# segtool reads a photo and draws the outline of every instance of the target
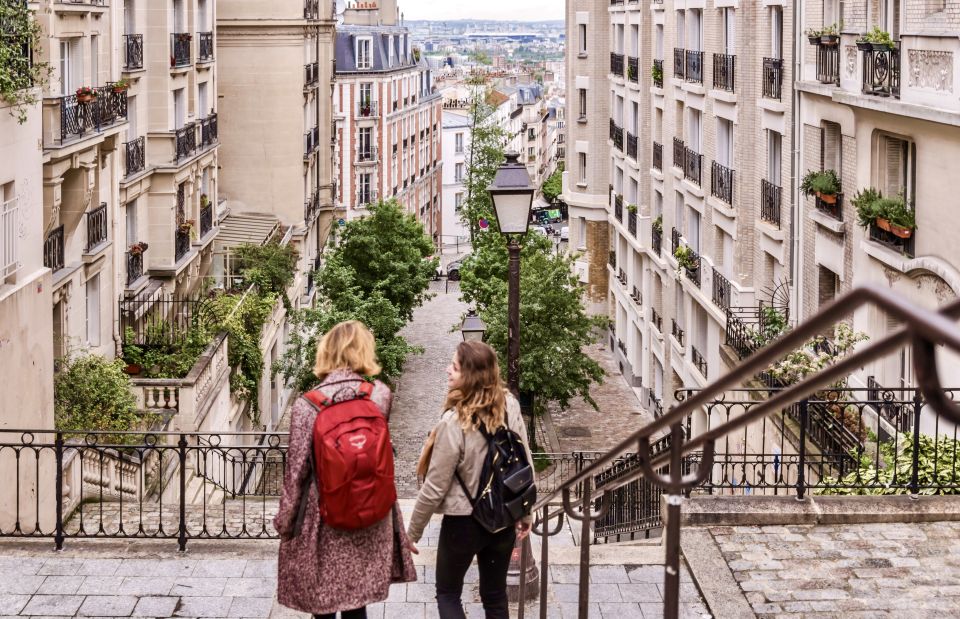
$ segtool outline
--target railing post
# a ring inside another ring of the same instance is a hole
[[[797,480],[797,499],[802,501],[805,497],[805,476],[806,442],[806,431],[808,423],[808,399],[802,399],[799,404],[800,408],[799,457]]]
[[[913,404],[914,402],[914,418],[912,454],[912,465],[911,478],[909,488],[912,495],[917,495],[919,491],[919,451],[920,429],[920,420],[922,409],[922,398],[919,390],[915,390]]]
[[[549,531],[549,523],[548,519],[549,511],[549,505],[543,506],[543,515],[542,524],[544,532],[541,538],[541,566],[539,615],[540,619],[547,619],[547,599],[549,575],[549,553],[548,549]],[[520,617],[522,617],[523,609],[523,603],[521,600],[520,611]]]
[[[582,519],[581,523],[579,584],[578,609],[578,619],[588,619],[589,593],[589,580],[591,535],[590,531],[591,521],[589,517],[592,508],[591,501],[591,479],[586,479],[582,485]]]
[[[181,552],[185,551],[187,537],[185,496],[186,488],[186,451],[187,443],[185,434],[181,433],[178,443],[179,467],[179,530],[178,539],[179,549]]]
[[[62,432],[57,432],[55,440],[55,458],[56,464],[55,491],[56,495],[55,500],[56,519],[55,528],[55,544],[56,550],[61,551],[63,547],[64,537],[63,508],[63,448],[64,442]]]

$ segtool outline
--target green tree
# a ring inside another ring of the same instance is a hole
[[[232,252],[236,269],[241,275],[245,287],[254,283],[262,293],[269,293],[286,296],[286,290],[293,283],[299,254],[292,244],[282,245],[278,242],[272,241],[263,245],[259,245],[247,243],[236,247]]]
[[[122,360],[110,361],[96,355],[83,355],[63,360],[54,379],[55,424],[58,430],[71,431],[95,430],[102,431],[123,431],[132,429],[145,419],[139,415],[129,378],[123,371],[125,364]]]
[[[28,108],[38,103],[36,88],[44,86],[49,75],[49,66],[45,63],[34,62],[32,57],[40,55],[40,46],[42,42],[41,28],[26,2],[4,0],[0,5],[0,100],[11,105],[10,113],[21,125],[26,121]]]
[[[564,169],[564,165],[561,161],[558,167],[543,184],[541,189],[543,196],[547,201],[552,202],[559,197],[562,192],[562,176]]]
[[[481,218],[486,218],[491,224],[491,231],[495,225],[492,205],[487,189],[492,182],[497,168],[504,159],[504,152],[508,139],[507,132],[495,122],[493,115],[495,108],[487,102],[488,90],[479,87],[474,89],[470,107],[471,121],[471,136],[470,149],[467,160],[466,198],[462,206],[461,214],[462,220],[470,229],[471,241],[475,241],[479,230],[478,223]]]

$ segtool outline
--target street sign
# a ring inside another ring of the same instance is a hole
[[[339,227],[345,227],[346,223],[345,219],[341,218],[337,222]]]
[[[484,218],[480,218],[478,226],[479,225],[480,229],[485,230],[489,227],[489,222]]]

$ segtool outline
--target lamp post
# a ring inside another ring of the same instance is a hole
[[[519,238],[527,233],[535,188],[532,184],[525,165],[519,162],[519,153],[507,152],[506,161],[498,169],[492,183],[488,188],[501,234],[507,238],[509,258],[508,263],[508,322],[507,379],[509,390],[519,400],[520,308],[519,303],[520,273],[520,248]],[[539,587],[539,574],[533,558],[529,535],[522,542],[518,541],[513,550],[508,571],[508,591],[511,601],[520,601],[520,583],[524,582],[525,599],[536,598]]]
[[[474,310],[470,310],[462,322],[461,331],[464,341],[483,341],[486,329],[486,325]]]

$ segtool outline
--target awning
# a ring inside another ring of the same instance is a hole
[[[220,224],[220,229],[215,240],[215,251],[219,253],[228,252],[233,248],[245,244],[263,245],[279,230],[280,224],[276,216],[264,213],[229,214]]]

